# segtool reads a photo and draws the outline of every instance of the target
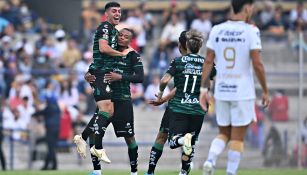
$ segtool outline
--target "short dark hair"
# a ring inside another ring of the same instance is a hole
[[[128,28],[124,28],[121,30],[126,30],[130,32],[132,37],[131,37],[132,39],[135,35],[135,33],[132,29]]]
[[[241,12],[242,9],[244,5],[249,4],[253,4],[254,2],[254,0],[232,0],[231,5],[233,9],[233,12],[236,14],[240,12]]]
[[[105,6],[105,11],[110,8],[113,7],[120,7],[120,4],[117,2],[108,2]]]
[[[182,31],[179,38],[179,42],[182,47],[186,50],[187,50],[186,43],[187,39],[186,34],[187,31],[183,31],[183,33]]]

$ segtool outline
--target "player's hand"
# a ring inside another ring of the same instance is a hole
[[[87,72],[84,77],[84,78],[88,83],[92,83],[95,82],[96,78],[96,77],[88,72]]]
[[[199,102],[201,107],[204,111],[208,111],[208,107],[210,104],[210,96],[208,92],[201,92],[199,98]]]
[[[154,106],[159,106],[166,102],[167,101],[163,98],[159,99],[153,100],[150,100],[148,103]],[[158,97],[157,93],[155,96]]]
[[[120,81],[122,79],[122,75],[114,72],[109,72],[111,73],[105,74],[104,79],[107,81],[111,82],[116,81]]]
[[[268,107],[269,103],[270,105],[270,101],[269,94],[267,93],[263,93],[262,98],[262,103],[263,107]]]

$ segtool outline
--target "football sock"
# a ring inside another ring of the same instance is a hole
[[[96,114],[98,115],[95,117],[94,125],[95,132],[94,130],[95,138],[95,148],[98,149],[103,149],[102,142],[106,129],[110,122],[109,119],[109,114],[106,112],[100,111]]]
[[[93,117],[91,119],[81,134],[81,137],[84,138],[82,139],[86,141],[90,135],[94,132],[93,129],[93,125],[95,121],[95,119],[97,115],[97,113],[94,113]]]
[[[209,150],[208,159],[206,159],[212,161],[212,162],[214,166],[216,165],[216,161],[218,157],[223,151],[225,148],[226,144],[224,140],[217,138],[215,138],[212,142]]]
[[[227,170],[226,170],[228,174],[236,174],[237,170],[238,169],[241,157],[241,152],[232,150],[230,149],[228,152]]]
[[[178,135],[177,136],[173,136],[169,142],[170,148],[173,149],[177,148],[182,146],[184,142],[184,137],[182,137]]]
[[[99,162],[98,157],[92,154],[91,155],[92,164],[94,169],[95,170],[99,170],[99,171],[101,175],[101,169],[100,160]],[[93,145],[94,147],[94,139],[91,135],[89,138],[90,144],[90,149]]]
[[[191,163],[194,156],[194,150],[195,146],[193,145],[192,147],[192,151],[191,155],[188,156],[183,153],[185,152],[182,152],[182,157],[181,162],[182,160],[182,165],[181,172],[186,172],[184,173],[189,174]]]
[[[150,155],[149,165],[147,173],[149,174],[153,174],[155,170],[156,165],[161,156],[163,151],[163,146],[165,146],[157,143],[154,143],[154,144],[151,150]]]
[[[128,152],[130,163],[131,168],[131,172],[137,172],[138,160],[138,146],[136,142],[134,141],[133,143],[129,144],[128,145]]]

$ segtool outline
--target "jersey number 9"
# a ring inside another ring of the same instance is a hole
[[[226,64],[229,64],[225,67],[228,69],[233,69],[235,65],[236,54],[236,50],[234,48],[230,47],[226,47],[224,50],[223,55],[224,55],[224,59],[229,63]]]

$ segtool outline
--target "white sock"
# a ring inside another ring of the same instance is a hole
[[[184,144],[184,137],[180,137],[178,140],[178,142],[181,146],[182,145]]]
[[[241,157],[241,152],[235,151],[230,149],[228,152],[228,156],[227,169],[227,173],[232,174],[236,175],[235,174],[237,173],[237,169],[238,169]]]
[[[101,175],[101,170],[95,170],[93,171],[96,175],[97,174]]]
[[[137,172],[131,172],[131,175],[137,175]]]
[[[222,139],[216,138],[212,141],[212,142],[210,147],[208,156],[207,160],[212,162],[214,166],[216,165],[216,161],[219,155],[222,153],[225,148],[226,144]]]

